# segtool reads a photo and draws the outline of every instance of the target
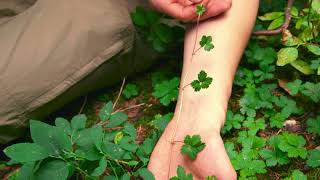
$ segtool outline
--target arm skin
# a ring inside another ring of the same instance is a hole
[[[193,28],[186,34],[184,54],[184,62],[180,92],[178,101],[174,117],[166,129],[156,146],[152,154],[148,168],[155,174],[157,180],[164,180],[176,175],[176,169],[178,165],[184,166],[187,172],[191,172],[196,180],[203,180],[207,176],[214,175],[220,180],[232,180],[236,179],[236,174],[232,166],[224,148],[223,142],[220,136],[220,130],[224,124],[227,106],[232,88],[233,78],[242,55],[252,31],[255,21],[259,3],[259,0],[234,0],[230,9],[222,15],[200,23],[198,31],[198,39],[196,43],[196,50],[199,46],[199,41],[202,35],[211,35],[213,38],[214,49],[209,52],[202,50],[198,51],[191,63],[191,58],[197,29]],[[195,161],[191,161],[180,153],[183,139],[188,134],[199,134],[206,144],[206,148],[200,153]],[[203,90],[199,92],[194,92],[191,86],[187,86],[182,93],[182,88],[193,80],[197,78],[197,74],[202,70],[205,70],[209,76],[213,77],[213,83],[207,90]],[[169,142],[174,134],[174,143]]]

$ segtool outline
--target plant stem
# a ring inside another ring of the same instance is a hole
[[[113,106],[113,110],[115,108],[119,100],[123,90],[126,80],[126,79],[124,76],[120,90],[117,97]]]

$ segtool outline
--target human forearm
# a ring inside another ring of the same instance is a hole
[[[223,15],[215,18],[210,19],[205,22],[200,23],[198,30],[198,39],[196,42],[196,50],[199,46],[199,42],[202,35],[209,35],[213,37],[213,43],[216,47],[209,52],[202,50],[198,51],[194,56],[191,63],[191,59],[196,33],[196,27],[192,28],[186,35],[184,54],[184,64],[181,83],[180,94],[175,114],[177,117],[179,113],[183,116],[186,114],[193,116],[190,111],[194,112],[200,116],[203,114],[206,116],[211,116],[216,119],[204,118],[197,118],[193,117],[181,119],[179,124],[182,124],[179,129],[183,128],[184,124],[189,124],[197,121],[196,125],[203,124],[211,124],[216,128],[220,128],[224,122],[224,115],[227,107],[227,103],[231,92],[233,79],[234,75],[243,52],[251,33],[252,28],[254,24],[258,7],[258,0],[239,1],[234,0],[231,9]],[[196,92],[189,86],[182,88],[197,78],[197,74],[202,70],[207,72],[209,76],[213,77],[213,83],[208,89]],[[201,122],[203,121],[216,121],[214,122]]]

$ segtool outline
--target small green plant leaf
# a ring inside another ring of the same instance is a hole
[[[97,177],[103,174],[105,171],[107,167],[107,163],[108,163],[106,159],[104,158],[102,158],[99,162],[99,166],[96,168],[94,170],[91,175],[95,177]]]
[[[316,149],[312,149],[314,150],[311,150],[307,153],[309,154],[307,160],[307,165],[310,167],[317,168],[315,167],[320,167],[320,150]]]
[[[287,83],[287,87],[289,90],[290,95],[295,95],[299,93],[297,92],[299,92],[301,88],[302,82],[300,79],[296,79],[295,81]]]
[[[310,64],[307,63],[307,62],[300,60],[296,60],[290,63],[291,65],[302,73],[306,75],[314,74],[314,72],[310,65]]]
[[[54,160],[50,161],[44,162],[34,174],[35,180],[42,180],[46,179],[55,180],[66,180],[68,176],[69,171],[68,173],[67,163],[61,160]]]
[[[192,135],[194,136],[187,135],[184,140],[184,144],[181,149],[181,153],[188,156],[191,160],[195,160],[198,154],[199,153],[204,149],[206,145],[201,141],[201,137],[198,135]]]
[[[320,56],[320,47],[317,45],[311,44],[309,44],[306,46],[309,51],[318,56]]]
[[[110,100],[107,104],[105,104],[99,112],[99,116],[101,121],[105,121],[109,119],[111,116],[111,114],[113,110],[113,104]]]
[[[204,5],[200,4],[198,5],[196,5],[196,14],[200,16],[201,16],[205,13],[206,9],[205,9]]]
[[[291,173],[293,174],[289,177],[284,178],[284,180],[307,180],[307,176],[303,174],[304,173],[298,170],[295,170]]]
[[[126,114],[122,112],[118,112],[112,115],[111,116],[110,121],[107,125],[106,127],[111,128],[117,127],[118,126],[122,124],[126,121],[127,121],[128,117],[127,114]]]
[[[270,12],[272,13],[267,13],[262,16],[257,17],[262,21],[269,21],[277,19],[284,15],[284,13],[282,12]]]
[[[73,131],[75,131],[80,130],[85,128],[86,122],[87,119],[85,115],[77,115],[73,117],[71,121],[71,126]]]
[[[206,50],[207,51],[209,51],[213,49],[214,47],[213,43],[212,42],[212,37],[210,36],[203,35],[200,42],[200,46]]]
[[[278,18],[273,20],[268,27],[268,30],[270,30],[278,28],[284,23],[284,18],[285,17],[281,16]]]
[[[307,126],[308,126],[307,128],[308,132],[313,133],[320,135],[320,115],[314,118],[309,118],[307,121]]]
[[[196,92],[202,90],[200,89],[205,89],[209,88],[209,87],[211,84],[213,80],[213,78],[208,76],[206,72],[202,70],[198,75],[198,79],[193,81],[192,81],[191,85]]]
[[[22,143],[18,144],[15,144],[4,149],[4,153],[13,160],[22,163],[36,161],[44,159],[48,157],[49,155],[46,149],[34,143]]]
[[[132,20],[134,24],[138,26],[145,27],[148,25],[148,22],[146,18],[146,13],[145,9],[141,7],[137,7],[135,11],[135,12],[130,13],[131,17]]]
[[[277,164],[282,165],[288,164],[290,161],[290,160],[286,155],[285,153],[276,149],[275,151],[268,149],[263,149],[259,151],[259,153],[265,160],[266,158],[266,165],[269,167],[276,166]]]
[[[138,170],[138,172],[139,176],[140,176],[145,180],[155,180],[155,178],[153,174],[146,168],[142,168]]]
[[[56,118],[55,120],[55,124],[56,126],[61,128],[64,129],[65,132],[69,135],[71,135],[72,131],[71,129],[71,125],[69,121],[67,119],[61,118]]]
[[[164,81],[160,83],[155,85],[153,95],[158,98],[160,99],[160,103],[164,105],[164,106],[168,106],[172,101],[175,101],[178,97],[178,88],[180,83],[180,79],[177,77],[174,78],[168,81]]]
[[[32,140],[37,144],[45,148],[50,155],[55,155],[59,154],[64,150],[71,151],[72,147],[71,141],[67,134],[66,133],[62,128],[58,127],[51,126],[42,122],[38,121],[31,120],[30,123],[30,128]]]
[[[134,84],[127,84],[124,89],[123,91],[123,95],[128,99],[132,97],[137,96],[139,94],[138,91],[138,87]]]

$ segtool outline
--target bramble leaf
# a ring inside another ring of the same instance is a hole
[[[272,166],[276,166],[277,164],[282,165],[287,164],[291,161],[290,160],[286,155],[284,152],[277,150],[263,149],[259,151],[259,153],[265,160],[266,158],[266,165],[270,167]]]
[[[190,174],[186,174],[186,173],[185,169],[181,166],[179,165],[177,169],[177,176],[169,178],[171,179],[169,180],[193,180],[193,177],[191,173]]]
[[[307,180],[307,176],[303,174],[304,173],[298,170],[295,170],[291,173],[293,174],[289,177],[284,178],[284,180]]]
[[[208,77],[207,73],[206,72],[202,70],[203,71],[200,71],[198,75],[198,79],[193,81],[192,81],[191,85],[195,91],[200,91],[201,89],[205,89],[209,88],[209,87],[211,84],[213,80],[213,78],[212,77]]]
[[[205,5],[199,4],[201,5],[196,5],[196,14],[200,16],[204,14],[206,10],[204,6]]]
[[[212,37],[210,36],[203,35],[200,42],[199,42],[201,47],[204,48],[205,51],[209,51],[213,49],[214,47],[213,43],[212,42]]]
[[[181,149],[181,153],[188,156],[191,160],[195,160],[199,152],[200,153],[205,147],[205,142],[204,144],[201,140],[201,137],[198,135],[192,135],[194,136],[187,135],[184,140],[184,144]]]
[[[314,118],[311,118],[307,120],[307,126],[308,126],[307,128],[308,132],[313,133],[320,135],[320,115]]]
[[[138,91],[138,87],[134,84],[127,84],[124,89],[123,92],[124,96],[128,99],[132,97],[137,96],[139,94]]]
[[[320,167],[320,150],[316,149],[312,149],[314,150],[311,150],[307,153],[309,154],[307,160],[307,165],[314,168],[319,167]]]
[[[178,97],[178,88],[180,83],[180,79],[177,77],[174,78],[168,81],[163,81],[162,83],[156,84],[154,90],[153,95],[156,97],[160,99],[160,103],[164,105],[164,106],[168,106],[171,102],[176,100]]]

